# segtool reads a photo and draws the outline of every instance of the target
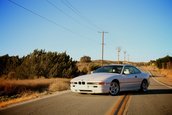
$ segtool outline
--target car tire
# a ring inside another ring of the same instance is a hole
[[[146,92],[148,89],[148,82],[145,80],[143,80],[141,84],[141,88],[139,89],[143,92]]]
[[[110,95],[114,96],[118,94],[120,90],[120,87],[118,82],[114,81],[112,82],[111,82],[110,86],[110,90],[109,91]]]

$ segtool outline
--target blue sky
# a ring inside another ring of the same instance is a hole
[[[11,2],[7,0],[0,0],[0,56],[7,54],[12,55],[19,55],[20,57],[25,56],[30,53],[35,49],[44,49],[47,51],[67,52],[74,60],[78,60],[85,55],[90,56],[94,60],[101,59],[101,34],[97,32],[102,31],[108,32],[105,36],[105,49],[104,60],[117,60],[117,53],[116,48],[121,46],[120,60],[123,60],[124,55],[123,51],[126,51],[130,61],[136,61],[136,62],[153,60],[168,55],[172,55],[172,0],[11,0]]]

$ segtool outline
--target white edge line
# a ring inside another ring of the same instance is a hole
[[[151,78],[153,79],[158,83],[171,89],[172,89],[172,87],[165,84],[157,80],[153,77]]]

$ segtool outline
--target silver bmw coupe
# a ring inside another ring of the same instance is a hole
[[[114,96],[115,95],[122,91],[136,90],[140,90],[144,92],[146,92],[148,88],[149,84],[149,79],[150,75],[147,73],[145,73],[140,70],[134,66],[130,65],[122,64],[119,64],[115,65],[111,65],[103,66],[94,71],[90,74],[79,76],[71,80],[71,85],[70,83],[71,90],[72,92],[81,93],[109,93]]]

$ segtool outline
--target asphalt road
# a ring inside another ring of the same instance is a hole
[[[0,115],[53,115],[103,115],[107,113],[117,102],[119,98],[125,94],[130,95],[130,99],[128,100],[127,105],[125,109],[125,113],[128,115],[154,115],[152,114],[159,115],[168,115],[172,114],[172,89],[167,88],[167,87],[160,84],[151,79],[151,84],[147,93],[142,93],[134,91],[132,92],[124,92],[119,94],[121,95],[117,96],[111,96],[107,94],[98,95],[80,94],[76,94],[69,91],[65,93],[59,94],[61,95],[56,95],[28,102],[14,106],[1,110],[0,111]]]
[[[131,97],[128,103],[126,113],[128,115],[172,115],[172,89],[169,88],[160,84],[154,80],[152,79],[151,78],[151,83],[149,89],[147,93],[142,93],[133,92],[131,93]]]
[[[101,95],[95,95],[81,94],[77,94],[70,92],[68,92],[63,94],[47,98],[39,100],[24,104],[13,107],[0,111],[0,115],[82,115],[102,115],[106,113],[108,109],[112,107],[116,102],[118,100],[119,96]]]

